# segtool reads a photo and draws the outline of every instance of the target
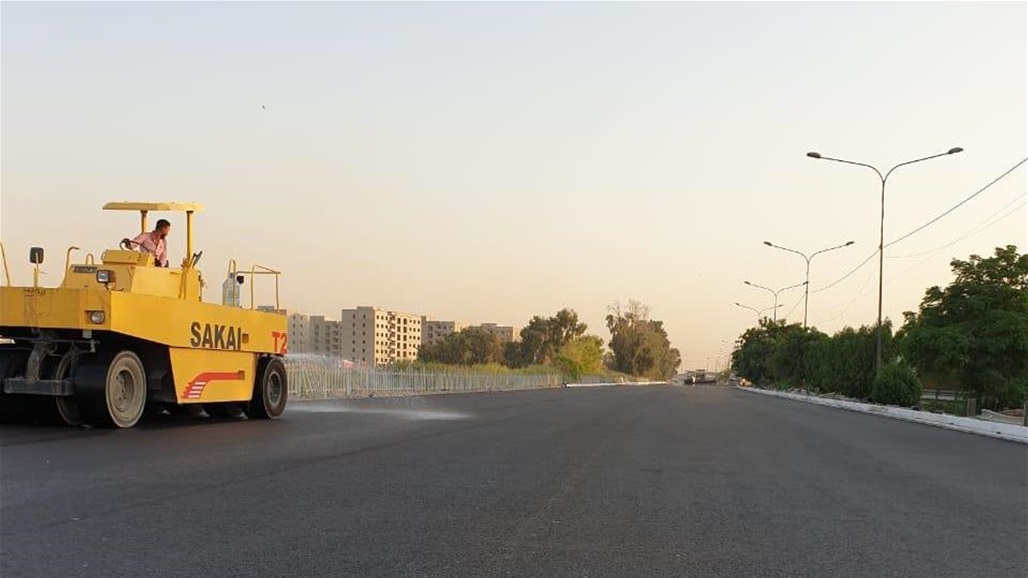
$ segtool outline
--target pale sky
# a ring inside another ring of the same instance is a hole
[[[2,176],[0,228],[16,284],[31,283],[27,248],[42,244],[48,252],[46,284],[58,284],[65,250],[72,243],[97,254],[138,230],[136,215],[99,210],[109,200],[191,200],[208,207],[196,220],[209,301],[217,302],[229,258],[281,268],[283,307],[338,317],[339,309],[370,304],[444,319],[524,325],[531,316],[573,307],[596,335],[609,339],[603,320],[608,304],[635,298],[649,305],[683,355],[683,368],[703,367],[756,318],[733,303],[770,307],[770,294],[744,285],[743,280],[777,288],[804,281],[803,259],[762,245],[764,240],[809,252],[852,240],[856,245],[814,258],[810,277],[814,290],[838,279],[876,250],[880,183],[870,170],[805,157],[810,150],[883,167],[963,146],[965,152],[898,169],[888,182],[885,241],[893,240],[956,204],[1028,156],[1028,44],[1026,3],[742,3],[72,3],[2,3]],[[885,251],[885,314],[897,322],[918,305],[926,287],[952,281],[948,261],[1009,244],[1028,246],[1025,164],[943,220]],[[825,332],[875,322],[877,258],[841,283],[810,297],[810,323]],[[180,262],[184,246],[182,216],[172,215],[171,261]],[[802,322],[802,291],[781,294],[788,320]]]

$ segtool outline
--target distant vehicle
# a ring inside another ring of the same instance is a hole
[[[673,377],[669,380],[669,384],[674,385],[687,385],[691,383],[691,377],[687,375],[683,374],[678,374]]]

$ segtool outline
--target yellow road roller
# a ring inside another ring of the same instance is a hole
[[[197,266],[203,251],[193,253],[193,219],[204,208],[196,203],[158,202],[110,202],[103,210],[139,212],[141,233],[135,240],[123,239],[117,248],[103,251],[98,262],[91,253],[81,262],[72,262],[73,246],[67,251],[63,281],[58,287],[40,287],[39,274],[44,258],[44,248],[30,247],[29,260],[33,267],[33,286],[11,286],[6,251],[2,251],[5,281],[0,290],[0,414],[4,421],[42,421],[99,427],[132,428],[147,411],[196,413],[201,409],[210,415],[271,419],[281,416],[287,403],[288,383],[283,358],[287,351],[287,319],[277,303],[280,272],[260,265],[241,271],[230,261],[222,303],[203,302],[204,280]],[[141,242],[150,231],[146,219],[153,212],[185,212],[185,256],[179,267],[169,267]],[[275,309],[254,307],[253,284],[259,274],[274,274],[276,299]],[[239,291],[249,274],[251,296],[248,309],[240,305]]]

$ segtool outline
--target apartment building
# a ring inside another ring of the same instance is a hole
[[[433,320],[427,317],[422,317],[422,345],[428,345],[433,344],[444,339],[449,335],[460,332],[469,325],[459,321],[451,321]]]
[[[274,311],[288,316],[288,350],[292,353],[304,353],[337,356],[358,363],[373,365],[384,365],[403,360],[416,360],[422,343],[435,343],[470,326],[465,322],[436,320],[422,316],[370,306],[360,306],[353,309],[342,309],[339,321],[320,315],[310,315],[279,310]],[[502,343],[519,340],[518,330],[514,327],[486,323],[475,326],[491,333]],[[271,311],[270,306],[259,309]]]
[[[343,356],[341,322],[319,315],[309,317],[309,330],[307,346],[305,353],[309,353],[322,355]]]
[[[287,348],[290,353],[309,353],[310,343],[310,316],[300,313],[288,314],[287,337],[288,335]]]
[[[343,309],[341,313],[341,353],[344,358],[357,362],[378,365],[384,365],[403,360],[416,360],[422,341],[422,316],[368,306],[360,306],[353,309]]]
[[[501,344],[518,340],[519,332],[512,326],[501,326],[494,323],[485,323],[477,326],[478,327],[487,331],[493,335],[499,340]]]

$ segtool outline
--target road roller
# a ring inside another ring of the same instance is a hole
[[[53,288],[39,285],[40,269],[45,257],[43,247],[28,248],[34,278],[31,286],[12,286],[5,247],[2,252],[5,278],[0,293],[0,415],[4,421],[133,428],[147,412],[206,413],[213,416],[275,420],[284,413],[288,395],[287,374],[283,359],[287,351],[287,318],[277,303],[280,271],[257,265],[241,271],[231,261],[226,282],[234,291],[224,292],[221,304],[203,301],[204,280],[198,267],[203,251],[193,252],[194,216],[204,210],[199,203],[159,202],[109,202],[103,210],[139,212],[140,236],[103,251],[98,261],[90,253],[80,262],[72,262],[73,246],[66,252],[62,284]],[[138,241],[149,234],[148,215],[162,212],[185,213],[185,256],[178,267],[162,265],[152,247]],[[253,284],[259,274],[274,274],[276,302],[274,308],[254,306]],[[251,294],[249,308],[241,305],[238,295],[248,275]]]

